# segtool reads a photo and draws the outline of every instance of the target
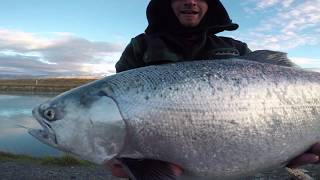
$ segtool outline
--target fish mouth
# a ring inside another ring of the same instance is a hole
[[[34,108],[32,112],[33,116],[38,122],[41,125],[42,129],[31,129],[27,132],[31,135],[40,141],[46,144],[57,148],[58,147],[58,143],[57,138],[54,131],[50,125],[50,124],[47,123],[44,118],[42,118],[39,112],[39,110],[38,108]]]

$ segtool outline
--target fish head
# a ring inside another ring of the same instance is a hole
[[[123,120],[117,105],[115,101],[104,92],[96,88],[83,87],[58,96],[55,98],[44,103],[33,109],[33,115],[42,127],[42,129],[35,129],[29,130],[30,134],[42,142],[60,150],[70,153],[95,163],[101,164],[113,158],[119,153],[123,146],[126,134],[126,126]]]

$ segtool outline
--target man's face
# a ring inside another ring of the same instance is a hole
[[[205,0],[171,0],[171,6],[175,14],[182,25],[186,27],[196,27],[200,22],[204,16],[208,9],[208,5]]]

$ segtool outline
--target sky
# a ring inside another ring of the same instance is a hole
[[[30,0],[26,1],[18,0],[1,0],[0,13],[0,76],[17,75],[37,76],[41,75],[56,76],[103,76],[115,73],[114,66],[130,39],[144,32],[147,25],[145,10],[149,0],[66,0]],[[217,35],[228,36],[246,42],[251,50],[265,49],[281,51],[288,53],[288,57],[301,67],[316,70],[320,70],[320,0],[221,0],[233,21],[241,26],[237,31],[224,32]]]

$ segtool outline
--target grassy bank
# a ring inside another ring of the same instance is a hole
[[[87,161],[81,160],[79,160],[71,156],[66,154],[60,157],[53,157],[49,156],[41,157],[34,157],[26,155],[18,155],[6,152],[1,152],[0,150],[0,162],[3,161],[15,161],[24,162],[37,163],[43,165],[48,165],[67,166],[94,166],[94,164]]]
[[[93,78],[89,79],[71,78],[50,78],[46,79],[1,79],[0,82],[0,92],[63,92],[79,86],[95,80],[97,80]]]

